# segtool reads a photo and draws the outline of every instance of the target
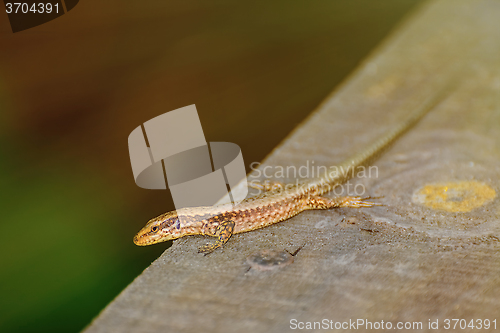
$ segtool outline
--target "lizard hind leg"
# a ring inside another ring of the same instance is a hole
[[[346,207],[352,208],[356,208],[377,206],[381,206],[384,204],[372,202],[366,201],[372,197],[346,196],[344,197],[328,198],[317,196],[315,196],[310,198],[308,205],[308,209],[326,209]]]
[[[218,238],[215,242],[204,245],[199,248],[198,253],[203,253],[206,255],[212,252],[226,243],[232,235],[234,230],[235,223],[232,221],[225,221],[220,224],[217,228],[215,236]]]

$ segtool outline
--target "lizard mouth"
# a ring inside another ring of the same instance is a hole
[[[144,237],[147,235],[142,235],[139,233],[134,236],[133,241],[135,245],[142,246],[150,245],[158,242],[153,238],[149,237]]]
[[[143,238],[138,234],[134,236],[133,241],[135,245],[142,246],[147,245],[147,241],[146,243]]]
[[[134,244],[140,246],[145,246],[159,243],[173,239],[170,237],[164,237],[166,236],[161,237],[160,235],[151,235],[147,233],[144,233],[140,231],[140,232],[135,235],[133,239]]]

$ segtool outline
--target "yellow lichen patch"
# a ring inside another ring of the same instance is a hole
[[[486,184],[474,181],[461,181],[456,182],[429,184],[422,187],[416,191],[413,197],[413,201],[424,205],[430,208],[435,209],[444,210],[450,212],[468,212],[476,208],[481,206],[495,198],[496,194],[495,190]]]

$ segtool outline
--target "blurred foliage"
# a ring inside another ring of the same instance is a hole
[[[77,165],[62,163],[38,166],[35,173],[19,155],[17,159],[9,158],[12,164],[2,163],[0,182],[1,186],[2,222],[0,230],[3,240],[0,244],[0,265],[3,273],[0,277],[0,291],[3,300],[0,312],[1,324],[0,331],[7,332],[16,329],[22,332],[32,331],[36,332],[73,331],[84,326],[98,309],[102,308],[152,260],[161,253],[164,248],[150,248],[147,255],[138,250],[130,241],[135,230],[124,222],[133,215],[125,205],[122,196],[99,175],[93,174]],[[2,157],[15,155],[2,145],[0,152]]]

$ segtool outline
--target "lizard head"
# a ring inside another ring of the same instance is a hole
[[[177,215],[177,211],[172,211],[161,215],[148,221],[148,222],[135,236],[133,240],[136,245],[142,246],[154,244],[174,239],[181,237],[180,226],[180,221]]]

